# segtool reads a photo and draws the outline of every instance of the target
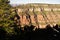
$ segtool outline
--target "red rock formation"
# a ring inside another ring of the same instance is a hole
[[[25,8],[27,9],[23,8],[24,9],[18,8],[18,11],[17,12],[20,17],[20,22],[21,26],[27,25],[31,25],[31,24],[37,27],[37,29],[39,25],[39,28],[46,28],[46,25],[49,24],[52,26],[53,25],[57,24],[59,22],[60,18],[60,12],[59,12],[60,10],[56,8],[55,9],[55,10],[51,8],[45,8],[41,7],[43,8]],[[55,11],[58,10],[59,10],[59,11]],[[40,9],[40,10],[39,11],[39,9]]]

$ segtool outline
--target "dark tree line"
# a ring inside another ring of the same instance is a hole
[[[33,30],[35,26],[31,25],[32,26],[25,25],[24,28],[20,27],[22,28],[15,27],[14,29],[14,33],[12,34],[5,34],[8,33],[4,30],[3,29],[1,26],[0,31],[0,40],[60,40],[60,28],[59,29],[60,26],[57,25],[52,28],[51,27],[50,25],[47,25],[45,29],[40,29],[40,28]],[[53,30],[56,29],[57,31]],[[58,30],[59,32],[57,32]],[[24,29],[24,30],[23,31],[23,29]]]

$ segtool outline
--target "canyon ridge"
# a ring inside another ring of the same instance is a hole
[[[36,26],[36,28],[46,28],[46,27],[49,23],[51,26],[51,27],[56,25],[56,24],[60,25],[60,4],[42,4],[36,3],[32,3],[30,4],[26,4],[20,5],[16,7],[16,11],[19,17],[19,20],[17,20],[18,22],[21,26],[21,27],[25,27],[23,26],[27,25],[29,26],[32,25]],[[15,19],[16,19],[16,18],[15,17]]]

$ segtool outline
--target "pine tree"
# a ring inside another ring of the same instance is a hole
[[[11,11],[13,10],[10,8],[12,8],[9,3],[11,1],[7,0],[0,0],[0,27],[3,27],[4,29],[5,30],[9,33],[13,31],[14,24],[15,25],[17,25],[13,22],[15,22],[14,19],[14,18],[16,14],[16,13]]]

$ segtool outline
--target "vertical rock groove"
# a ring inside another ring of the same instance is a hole
[[[58,19],[59,19],[57,15],[54,13],[53,9],[51,9],[51,13],[52,12],[56,19],[56,22],[55,23],[59,22],[57,20]]]
[[[34,10],[34,9],[33,7],[33,12],[36,24],[38,25],[38,29],[39,28],[39,24],[37,19],[37,15]]]
[[[31,19],[31,18],[29,14],[29,9],[27,9],[25,13],[26,13],[26,18],[28,21],[30,26],[31,24],[32,26]]]
[[[46,24],[48,24],[46,17],[43,12],[43,8],[39,8],[41,9],[41,15],[42,15],[44,19]]]

